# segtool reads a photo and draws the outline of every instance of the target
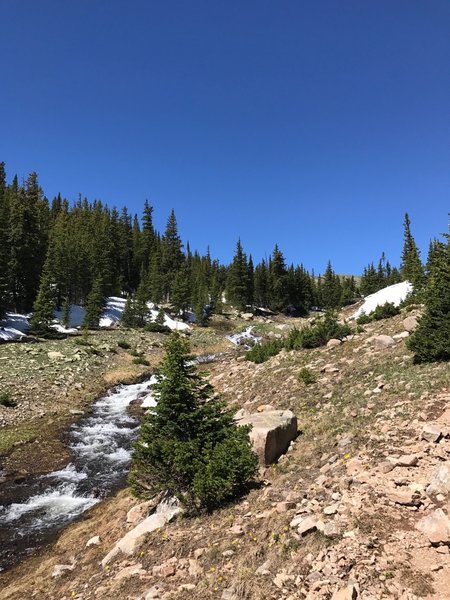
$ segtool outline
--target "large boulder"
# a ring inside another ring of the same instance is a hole
[[[238,425],[250,425],[252,428],[250,432],[250,438],[253,448],[259,459],[260,464],[264,466],[275,462],[288,449],[290,442],[296,438],[298,430],[297,427],[297,419],[293,412],[289,410],[275,410],[251,414],[236,420]]]

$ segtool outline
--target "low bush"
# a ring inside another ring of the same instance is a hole
[[[298,374],[298,379],[306,385],[310,385],[314,383],[316,383],[317,380],[315,376],[309,368],[303,367]]]
[[[281,350],[284,346],[284,341],[276,339],[277,340],[269,340],[260,344],[255,344],[251,350],[247,351],[246,356],[246,360],[259,364],[264,362],[273,356],[277,355]]]
[[[279,353],[282,348],[289,350],[298,350],[308,348],[316,348],[324,345],[331,339],[342,339],[353,331],[348,324],[343,324],[338,322],[335,313],[331,312],[327,312],[324,317],[316,320],[311,324],[301,329],[293,328],[285,339],[281,340],[271,340],[254,346],[251,350],[246,353],[246,359],[256,363],[260,363],[264,362],[273,356]]]
[[[357,321],[356,321],[358,325],[364,325],[369,323],[372,322],[372,318],[367,314],[366,313],[362,313],[357,319]]]
[[[371,322],[393,317],[400,313],[400,308],[391,303],[387,302],[385,304],[377,306],[373,312],[372,310],[369,314],[363,313],[357,320],[358,325],[363,325]]]
[[[0,392],[0,405],[9,408],[13,408],[17,406],[17,404],[13,399],[10,393],[11,392],[3,391],[5,392]]]
[[[311,325],[307,326],[300,330],[295,329],[291,331],[286,340],[285,347],[289,350],[296,350],[304,348],[315,348],[325,345],[331,339],[341,339],[350,334],[351,330],[348,324],[342,324],[337,321],[336,315],[332,312],[327,312],[323,318],[318,319]]]
[[[155,322],[150,322],[145,324],[144,329],[144,330],[148,332],[159,333],[168,334],[172,331],[168,327],[159,323]]]
[[[121,348],[126,350],[131,348],[131,345],[125,340],[120,340],[117,342],[117,346]]]
[[[149,366],[151,364],[142,356],[138,356],[133,359],[133,363],[139,365]]]
[[[380,320],[398,315],[400,312],[400,308],[391,303],[387,302],[383,305],[377,306],[375,310],[371,314],[374,320]]]

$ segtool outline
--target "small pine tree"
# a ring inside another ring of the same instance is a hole
[[[418,327],[408,341],[408,346],[414,353],[415,362],[428,362],[450,360],[450,237],[447,233],[447,244],[436,244],[432,259],[429,264],[430,269],[427,287],[425,293],[425,311],[419,322]]]
[[[232,262],[229,268],[228,273],[226,287],[226,293],[227,301],[232,305],[241,310],[245,309],[248,302],[248,292],[249,288],[248,279],[248,264],[247,257],[243,249],[240,239],[239,239],[236,246],[236,251]]]
[[[54,310],[56,305],[55,288],[50,272],[47,269],[42,276],[38,294],[33,306],[33,313],[30,322],[30,330],[37,335],[42,335],[47,334],[54,317]]]
[[[127,299],[124,308],[123,312],[121,316],[121,323],[126,327],[135,327],[136,323],[136,318],[135,303],[133,295],[130,295]]]
[[[62,316],[62,325],[67,329],[70,325],[70,315],[71,309],[70,300],[68,296],[67,295],[64,301]]]
[[[133,490],[139,496],[164,492],[175,496],[191,511],[197,511],[203,508],[210,510],[241,493],[257,473],[258,467],[257,459],[251,447],[247,428],[237,426],[230,411],[226,410],[223,403],[212,396],[212,388],[202,380],[189,360],[187,342],[176,333],[169,339],[155,389],[157,404],[156,408],[146,413],[139,440],[135,446],[133,468],[130,478]]]
[[[164,326],[165,324],[165,316],[166,316],[163,308],[161,307],[159,310],[155,320],[155,323],[159,325]]]
[[[102,279],[98,276],[94,281],[91,291],[87,298],[85,315],[83,321],[83,327],[86,328],[93,329],[98,328],[105,302]]]
[[[413,283],[414,291],[416,293],[420,291],[424,283],[424,270],[420,258],[420,253],[411,232],[409,215],[406,212],[404,220],[404,242],[402,254],[402,262],[400,270],[403,279]]]

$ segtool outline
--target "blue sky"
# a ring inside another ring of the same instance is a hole
[[[446,230],[450,205],[450,6],[449,0],[258,0],[234,2],[218,0],[127,0],[78,0],[72,3],[55,0],[3,0],[0,51],[2,58],[0,97],[0,159],[5,161],[9,177],[36,170],[48,197],[60,192],[72,201],[80,194],[140,212],[145,197],[154,205],[156,226],[163,228],[171,207],[176,211],[182,237],[203,252],[209,243],[213,255],[226,261],[231,258],[238,235],[257,261],[279,243],[287,259],[322,272],[329,257],[338,273],[359,273],[369,260],[377,260],[383,249],[394,264],[401,253],[403,213],[409,211],[416,240],[425,253],[430,237]]]

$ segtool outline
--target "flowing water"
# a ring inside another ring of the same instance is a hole
[[[91,415],[82,417],[69,431],[69,444],[73,457],[72,462],[63,469],[43,476],[26,478],[22,483],[6,483],[0,486],[0,571],[17,562],[20,558],[46,543],[63,527],[125,482],[131,457],[132,444],[138,433],[139,421],[128,414],[128,407],[133,400],[143,397],[143,407],[155,406],[150,387],[156,382],[153,376],[149,381],[137,384],[120,386],[95,402]]]
[[[52,540],[55,534],[85,511],[125,483],[131,459],[132,445],[138,434],[139,421],[127,411],[132,400],[141,399],[141,406],[148,409],[157,405],[151,390],[157,379],[153,376],[143,383],[119,386],[93,404],[92,413],[83,417],[69,429],[69,445],[73,459],[65,468],[46,475],[29,477],[20,482],[8,482],[0,485],[0,571],[12,566],[25,556]],[[192,364],[202,364],[216,361],[222,357],[221,353],[199,356],[192,360]]]

